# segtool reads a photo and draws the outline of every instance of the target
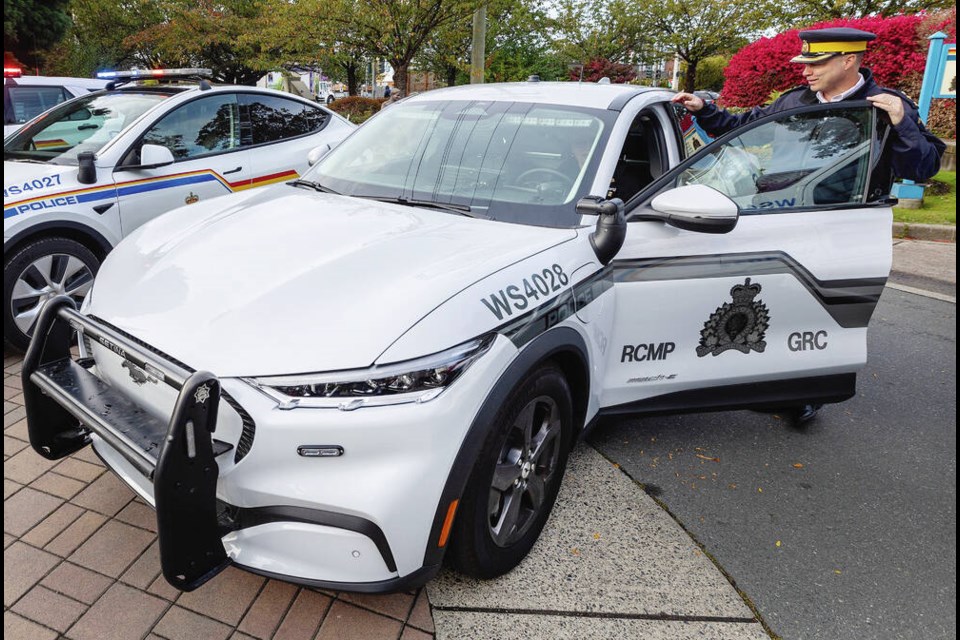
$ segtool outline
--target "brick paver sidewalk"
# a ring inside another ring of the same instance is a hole
[[[433,637],[434,625],[424,591],[377,596],[328,592],[267,579],[231,567],[193,593],[183,593],[170,586],[160,574],[154,512],[104,467],[89,447],[61,461],[46,461],[29,447],[20,377],[21,357],[4,355],[4,633],[13,640],[52,639],[90,640],[164,638],[171,640],[219,640],[247,638],[342,640],[423,640]]]

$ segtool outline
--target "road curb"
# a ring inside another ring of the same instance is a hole
[[[893,238],[906,238],[918,240],[939,241],[956,243],[956,227],[948,225],[938,225],[915,223],[911,223],[893,222]]]

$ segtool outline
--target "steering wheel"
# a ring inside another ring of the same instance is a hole
[[[543,182],[558,181],[562,184],[564,189],[572,185],[573,180],[565,174],[556,170],[548,168],[532,168],[521,173],[515,180],[515,184],[520,185],[531,182],[541,183]],[[534,180],[530,178],[535,175],[541,174],[547,178],[546,180]]]

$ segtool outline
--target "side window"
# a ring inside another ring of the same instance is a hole
[[[648,112],[640,112],[632,123],[620,153],[607,196],[609,198],[615,197],[627,201],[666,172],[669,165],[662,128],[655,114]]]
[[[787,115],[752,128],[718,145],[679,174],[674,186],[702,184],[715,188],[733,199],[745,214],[842,204],[865,203],[873,123],[871,110],[858,107]]]
[[[240,94],[240,103],[248,117],[251,128],[248,138],[245,134],[243,144],[258,145],[306,135],[322,129],[329,120],[329,114],[318,107],[305,103],[276,96],[269,96],[250,94]]]
[[[165,116],[146,133],[142,139],[142,144],[154,144],[168,147],[177,160],[185,160],[213,153],[229,151],[240,147],[240,131],[238,107],[235,94],[221,94],[192,101],[179,107]]]
[[[22,124],[43,112],[66,100],[70,97],[62,87],[50,86],[8,86],[7,89],[10,101],[10,110],[5,109],[5,124]]]

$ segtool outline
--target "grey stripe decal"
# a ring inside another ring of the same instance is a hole
[[[839,325],[845,328],[858,328],[867,326],[885,285],[886,277],[854,279],[819,280],[787,253],[779,251],[695,256],[666,257],[613,261],[615,282],[641,282],[675,280],[736,277],[761,277],[766,275],[783,274],[793,275],[821,305]]]
[[[531,311],[500,326],[496,331],[505,335],[519,348],[554,326],[562,322],[575,313],[577,308],[583,308],[613,286],[610,267],[606,267],[589,276],[553,299]]]

